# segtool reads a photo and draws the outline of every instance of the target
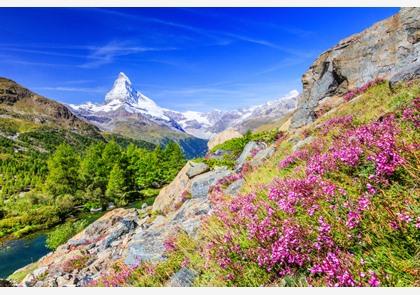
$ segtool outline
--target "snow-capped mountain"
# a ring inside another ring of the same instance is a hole
[[[182,134],[188,134],[201,139],[208,139],[214,135],[228,128],[234,128],[244,132],[247,128],[252,128],[257,124],[263,124],[278,119],[283,115],[295,108],[298,93],[295,89],[285,96],[276,100],[265,103],[266,104],[230,111],[224,111],[216,110],[205,113],[192,111],[180,112],[160,107],[154,101],[135,89],[134,89],[130,80],[125,74],[121,72],[115,81],[112,88],[106,95],[104,104],[94,104],[89,102],[81,105],[69,105],[75,113],[101,128],[107,130],[113,130],[117,129],[122,125],[127,126],[127,122],[130,121],[130,129],[133,125],[140,126],[149,126],[148,130],[152,130],[156,133],[157,126],[171,132]]]
[[[271,122],[280,118],[284,115],[292,110],[296,107],[297,98],[299,94],[297,90],[292,90],[287,95],[276,100],[270,101],[264,104],[246,108],[230,111],[223,111],[217,110],[206,113],[194,112],[190,111],[182,113],[172,112],[164,112],[170,117],[177,121],[186,132],[200,138],[208,139],[214,135],[229,128],[233,128],[243,132],[248,129],[252,129],[260,125]]]
[[[90,102],[85,104],[77,105],[70,104],[70,107],[75,111],[77,115],[81,116],[88,120],[105,129],[113,129],[109,126],[110,118],[121,117],[125,112],[130,117],[136,114],[144,116],[143,120],[149,123],[155,123],[161,126],[165,126],[176,131],[184,132],[181,126],[171,118],[165,115],[166,110],[160,107],[152,100],[138,91],[134,89],[130,80],[125,74],[121,72],[115,81],[112,88],[105,96],[105,104],[94,104]]]

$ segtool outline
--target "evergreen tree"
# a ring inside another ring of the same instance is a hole
[[[104,143],[99,143],[90,145],[84,154],[81,162],[80,169],[81,181],[82,179],[84,189],[90,188],[92,190],[96,190],[98,187],[104,193],[106,189],[107,181],[107,173],[102,155],[104,148]]]
[[[165,183],[169,182],[175,177],[178,172],[185,164],[186,160],[182,150],[178,144],[174,141],[170,141],[166,146],[163,152],[163,157],[161,160],[160,166],[162,170],[163,179]]]
[[[103,148],[102,157],[107,174],[108,175],[115,164],[119,162],[122,154],[121,147],[114,141],[116,140],[112,140],[106,144],[104,150]]]
[[[126,185],[124,172],[118,164],[116,163],[113,167],[111,171],[108,183],[106,192],[106,196],[112,201],[114,201],[116,205],[122,206],[127,204],[126,195],[126,189],[127,189]]]
[[[55,152],[52,156],[48,161],[48,167],[49,173],[46,180],[45,185],[45,190],[49,193],[54,196],[65,194],[72,194],[76,192],[79,179],[78,180],[79,170],[79,164],[78,157],[76,153],[72,147],[67,144],[62,144],[58,146]]]

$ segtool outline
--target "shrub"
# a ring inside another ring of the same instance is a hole
[[[52,231],[47,234],[46,244],[49,249],[54,250],[59,246],[65,243],[72,237],[83,230],[89,223],[86,219],[74,222],[68,222],[58,226]]]

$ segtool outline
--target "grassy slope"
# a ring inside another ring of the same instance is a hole
[[[358,227],[350,230],[345,225],[345,221],[348,217],[345,207],[347,203],[354,204],[364,192],[368,174],[375,168],[364,164],[351,169],[344,167],[325,176],[327,180],[346,191],[345,196],[335,196],[333,208],[330,202],[321,199],[317,213],[312,217],[300,209],[290,217],[297,221],[303,233],[309,233],[301,239],[311,241],[319,226],[320,214],[330,226],[332,238],[340,252],[349,254],[342,260],[358,285],[375,285],[378,278],[380,286],[420,286],[419,275],[420,266],[419,231],[415,226],[415,219],[420,215],[418,180],[418,151],[404,151],[405,163],[399,167],[389,179],[389,183],[377,185],[377,191],[372,197],[369,210],[364,212],[363,218]],[[286,275],[278,275],[283,268],[277,264],[270,272],[265,267],[259,266],[254,252],[260,247],[257,240],[250,238],[246,229],[246,223],[242,223],[233,215],[234,224],[228,227],[219,216],[210,217],[205,223],[198,239],[192,240],[182,233],[174,242],[175,250],[168,252],[168,259],[154,267],[143,265],[130,275],[119,282],[120,285],[148,286],[164,285],[169,277],[184,265],[198,273],[195,286],[288,286],[327,285],[326,276],[311,274],[307,266],[295,267]],[[256,202],[267,202],[268,186],[276,179],[302,179],[304,170],[298,167],[306,168],[307,164],[305,160],[298,161],[290,167],[282,169],[278,167],[279,162],[292,153],[293,144],[309,136],[324,140],[326,150],[343,131],[340,127],[333,128],[325,135],[322,125],[329,119],[352,114],[354,128],[363,124],[380,120],[385,113],[396,113],[401,131],[397,137],[398,146],[408,146],[419,143],[419,134],[413,126],[401,119],[401,108],[410,104],[413,99],[420,96],[420,82],[416,81],[406,85],[402,85],[392,89],[385,83],[372,87],[365,93],[325,114],[312,124],[289,134],[279,145],[276,154],[263,166],[245,175],[246,183],[240,195],[245,196],[250,193],[256,193]],[[413,219],[408,222],[399,220],[397,231],[390,226],[390,222],[398,220],[399,212],[405,212]],[[288,215],[280,211],[275,212],[276,222],[284,222]],[[243,252],[242,256],[231,250],[231,246],[236,244]],[[267,215],[260,207],[256,215],[261,220]],[[230,258],[230,262],[222,267],[219,258]],[[230,216],[229,209],[223,206],[223,201],[219,201],[225,215]],[[224,202],[229,203],[232,197],[223,196]],[[319,253],[310,259],[316,260],[323,253]],[[233,237],[228,236],[233,232]]]

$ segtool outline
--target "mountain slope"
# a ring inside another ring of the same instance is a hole
[[[80,119],[76,116],[65,106],[54,101],[38,95],[8,79],[0,77],[0,102],[1,118],[12,118],[30,121],[36,124],[41,124],[45,126],[58,127],[64,128],[75,131],[81,134],[95,136],[99,136],[99,129]]]
[[[104,130],[132,138],[148,141],[157,144],[165,143],[169,140],[174,140],[180,144],[188,158],[201,156],[206,152],[205,140],[199,139],[187,134],[177,122],[165,114],[166,111],[155,104],[155,102],[133,88],[130,80],[124,73],[120,73],[114,83],[112,89],[105,95],[105,104],[96,104],[88,103],[80,105],[69,105],[75,114]]]
[[[296,90],[292,91],[284,97],[257,106],[231,111],[213,111],[205,113],[190,111],[180,112],[160,107],[152,100],[133,88],[131,81],[124,73],[120,73],[114,83],[113,88],[105,95],[105,104],[96,104],[88,103],[80,105],[70,105],[77,115],[106,130],[116,130],[121,133],[146,139],[156,142],[161,138],[169,138],[173,139],[179,137],[186,138],[185,134],[204,139],[208,139],[218,133],[230,128],[234,128],[243,132],[278,119],[295,108],[298,94]]]

